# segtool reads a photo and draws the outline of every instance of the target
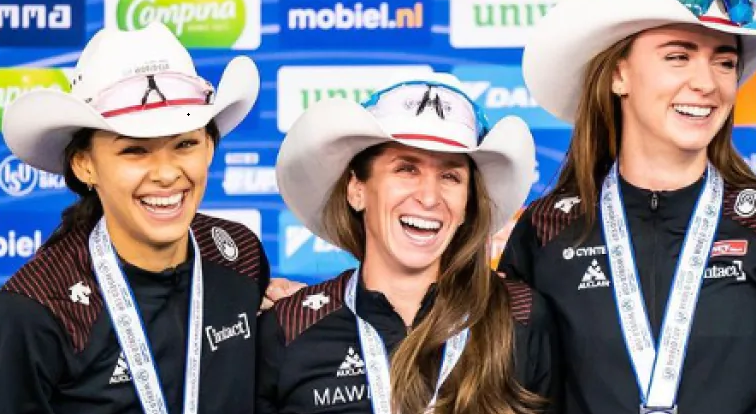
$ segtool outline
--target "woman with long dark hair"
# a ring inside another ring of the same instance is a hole
[[[22,161],[42,170],[64,175],[68,186],[80,199],[64,212],[62,224],[40,250],[0,290],[0,413],[26,413],[250,413],[254,408],[255,346],[256,318],[269,277],[268,263],[259,240],[246,226],[196,213],[206,188],[209,167],[218,141],[244,119],[256,101],[260,81],[255,64],[248,58],[236,58],[229,63],[217,89],[197,75],[189,53],[163,24],[154,24],[137,31],[100,30],[85,47],[74,72],[70,94],[49,90],[33,91],[16,99],[5,111],[2,130],[7,145]]]

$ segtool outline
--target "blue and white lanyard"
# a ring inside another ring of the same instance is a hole
[[[117,260],[103,216],[89,236],[89,245],[95,274],[122,350],[126,359],[138,397],[146,414],[169,414],[150,344],[146,334],[136,301]],[[184,414],[194,414],[198,413],[198,403],[200,379],[200,361],[202,348],[203,298],[203,280],[200,253],[195,239],[190,229],[190,236],[194,250],[193,274],[191,288],[184,396]]]
[[[366,367],[368,383],[370,387],[372,408],[375,414],[391,414],[391,392],[389,362],[384,344],[377,331],[356,313],[356,293],[359,274],[359,269],[357,269],[347,283],[345,295],[345,303],[355,316],[357,321],[359,336]],[[441,387],[458,361],[465,347],[469,334],[469,329],[466,328],[448,339],[445,344],[442,363],[433,396],[429,403],[428,411],[432,410]]]
[[[642,407],[676,407],[676,399],[691,327],[705,268],[718,224],[722,205],[724,185],[721,175],[711,164],[707,165],[706,179],[688,227],[674,277],[661,330],[658,345],[654,341],[644,302],[632,248],[619,186],[616,162],[603,183],[600,201],[603,231],[606,242],[616,303],[624,339],[636,376],[642,399]]]

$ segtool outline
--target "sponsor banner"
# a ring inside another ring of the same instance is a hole
[[[284,275],[321,275],[326,278],[330,278],[347,269],[357,267],[357,261],[349,254],[318,237],[314,236],[306,227],[302,225],[290,211],[286,210],[279,214],[279,233],[278,238],[279,254],[278,271]]]
[[[59,218],[59,209],[63,208],[75,200],[75,196],[66,187],[63,176],[39,170],[24,163],[9,151],[4,153],[0,151],[0,208],[54,211],[48,214]],[[4,114],[5,108],[20,96],[28,92],[39,89],[48,89],[66,92],[70,90],[69,80],[72,72],[71,68],[0,68],[0,123]]]
[[[387,86],[390,81],[400,74],[425,74],[433,71],[432,67],[425,65],[381,65],[379,66],[285,66],[280,68],[278,72],[277,89],[277,115],[278,128],[281,132],[285,133],[302,113],[310,106],[321,99],[334,97],[348,99],[358,102],[363,102],[374,92],[380,88]]]
[[[63,68],[0,68],[0,122],[7,106],[21,95],[33,90],[46,88],[66,92],[70,91],[70,79],[71,69]]]
[[[453,47],[462,49],[469,48],[520,48],[524,46],[531,33],[532,29],[556,2],[556,0],[449,0],[450,24],[450,42]]]
[[[261,42],[261,0],[105,0],[105,27],[118,27],[122,30],[132,30],[144,28],[153,21],[159,21],[167,25],[187,48],[236,49],[252,50],[258,48]]]
[[[736,127],[733,131],[733,135],[732,140],[734,145],[748,165],[756,172],[756,128],[750,127]]]
[[[225,168],[222,186],[225,194],[229,196],[252,195],[278,195],[277,181],[275,173],[275,167],[268,166],[232,165]]]
[[[265,196],[278,196],[278,188],[274,164],[275,166],[277,148],[256,149],[235,148],[231,149],[222,149],[217,151],[213,162],[211,166],[205,200],[221,201],[230,197]]]
[[[0,151],[0,209],[5,210],[43,211],[57,220],[62,210],[75,200],[75,196],[66,188],[63,176],[39,170],[24,163],[6,149]],[[66,92],[70,90],[69,80],[72,72],[71,68],[0,68],[0,124],[6,108],[20,96],[28,92],[39,89],[48,89]]]
[[[756,77],[753,77],[739,88],[734,109],[734,120],[736,126],[748,126],[752,127],[756,126]]]
[[[8,277],[18,270],[24,263],[31,259],[39,248],[50,235],[59,223],[59,215],[46,212],[34,212],[21,210],[3,211],[0,223],[0,278]]]
[[[714,242],[711,251],[711,258],[722,256],[745,256],[748,251],[748,240],[742,239],[744,240],[722,240]]]
[[[526,205],[534,201],[551,190],[556,182],[566,154],[568,149],[571,136],[571,130],[541,130],[533,131],[534,138],[536,143],[536,171],[534,183],[528,196],[525,202]]]
[[[61,210],[76,200],[76,195],[68,190],[63,176],[36,169],[20,161],[15,155],[7,154],[0,157],[0,209],[5,210],[16,210],[39,211],[59,219]],[[3,210],[1,214],[5,217],[6,213]]]
[[[390,46],[411,47],[427,47],[431,41],[430,21],[433,1],[403,0],[381,1],[377,0],[345,1],[323,0],[281,0],[279,4],[281,28],[280,37],[281,46],[318,49],[327,48],[343,48],[347,44],[357,44],[363,47]]]
[[[82,46],[85,42],[85,0],[41,0],[33,1],[29,0],[15,1],[0,0],[0,47],[42,47],[46,48],[77,47]]]
[[[533,129],[570,128],[570,125],[558,119],[539,106],[532,97],[523,80],[521,67],[513,65],[460,65],[453,68],[452,73],[463,82],[465,90],[475,102],[484,109],[491,122],[497,121],[503,117],[509,115],[520,116]]]
[[[262,230],[261,214],[259,210],[250,208],[248,209],[241,208],[233,209],[209,208],[204,209],[202,208],[197,212],[215,217],[243,224],[248,228],[259,238],[261,238]]]

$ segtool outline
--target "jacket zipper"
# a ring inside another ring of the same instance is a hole
[[[657,212],[659,205],[659,196],[657,192],[652,192],[650,203],[650,207],[653,214],[653,218],[652,222],[653,226],[653,238],[651,263],[649,276],[650,280],[649,284],[650,292],[650,300],[648,312],[652,329],[658,325],[657,320],[658,316],[656,311],[657,307],[656,267],[658,246],[658,217]]]

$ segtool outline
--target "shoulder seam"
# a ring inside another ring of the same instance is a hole
[[[230,269],[237,273],[257,280],[265,275],[262,245],[257,235],[243,224],[197,213],[193,221],[191,227],[195,235],[202,259]]]
[[[68,335],[75,352],[83,351],[90,338],[91,330],[104,308],[103,300],[96,280],[92,272],[91,262],[88,251],[88,234],[82,229],[75,229],[57,243],[40,251],[7,281],[1,290],[23,295],[37,302],[51,313]],[[69,289],[78,283],[84,283],[91,291],[88,304],[74,302],[69,296]]]
[[[573,221],[582,215],[582,211],[577,204],[573,205],[567,212],[557,207],[558,200],[570,197],[568,194],[553,194],[553,193],[533,202],[529,208],[531,224],[536,229],[536,236],[541,246],[544,246],[557,236],[560,232],[570,225]]]
[[[303,288],[291,296],[277,302],[273,307],[279,324],[283,328],[285,339],[285,346],[289,345],[308,329],[331,314],[343,308],[343,298],[346,282],[353,272],[352,269],[344,272],[336,278],[314,285]],[[329,300],[316,309],[312,308],[307,309],[304,303],[310,296],[323,294]]]

